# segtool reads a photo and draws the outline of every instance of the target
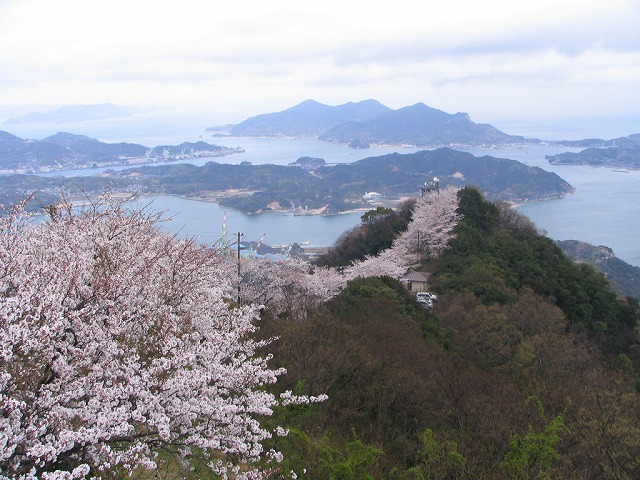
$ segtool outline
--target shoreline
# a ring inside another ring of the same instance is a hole
[[[245,153],[244,149],[240,148],[220,147],[224,150],[202,152],[193,157],[180,157],[178,156],[166,158],[154,157],[129,157],[101,162],[93,162],[92,164],[62,165],[54,165],[15,169],[0,169],[0,175],[4,176],[19,175],[31,175],[52,174],[77,171],[97,169],[107,169],[103,173],[108,171],[112,168],[124,169],[133,168],[144,166],[158,166],[184,163],[184,160],[204,158],[220,158],[240,153]]]
[[[112,197],[123,198],[127,196],[131,197],[126,201],[146,198],[151,199],[162,196],[178,198],[186,200],[208,203],[217,205],[240,213],[248,216],[259,215],[267,213],[281,213],[285,214],[290,213],[295,216],[336,216],[345,214],[349,214],[368,211],[376,207],[368,208],[365,207],[346,210],[330,215],[325,215],[318,213],[311,213],[303,215],[294,215],[291,209],[271,209],[258,213],[248,213],[233,207],[228,207],[220,204],[218,200],[214,198],[203,196],[189,196],[174,194],[163,193],[153,194],[148,193],[138,194],[116,193]]]

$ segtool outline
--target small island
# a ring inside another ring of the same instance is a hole
[[[624,169],[636,169],[640,168],[640,134],[634,134],[626,137],[621,137],[605,141],[599,139],[587,141],[583,141],[577,146],[585,146],[584,142],[588,142],[589,147],[577,153],[569,152],[545,157],[550,164],[557,165],[587,165],[597,167],[606,167]]]
[[[290,163],[289,166],[299,167],[304,169],[308,171],[314,171],[318,169],[327,165],[324,159],[320,158],[316,158],[305,156],[306,157],[301,157],[294,162]]]
[[[550,164],[557,165],[588,165],[596,167],[604,167],[628,169],[640,169],[640,148],[608,147],[610,148],[590,148],[577,153],[568,152],[556,155],[545,157]]]

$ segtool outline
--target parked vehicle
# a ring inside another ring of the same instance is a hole
[[[418,302],[429,308],[433,308],[433,302],[438,299],[436,295],[429,292],[417,292],[416,294],[416,298]]]

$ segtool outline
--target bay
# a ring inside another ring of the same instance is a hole
[[[529,147],[499,148],[470,148],[465,150],[477,156],[489,155],[500,158],[509,158],[556,173],[576,188],[576,192],[562,199],[534,202],[516,207],[519,211],[526,215],[551,238],[558,240],[573,239],[610,247],[619,258],[633,265],[640,266],[640,211],[638,207],[640,203],[640,171],[624,173],[605,168],[594,168],[587,166],[550,166],[544,156],[578,149],[537,145]],[[246,161],[256,164],[267,163],[285,165],[303,156],[324,158],[327,163],[350,163],[364,158],[392,153],[413,153],[421,148],[381,147],[359,150],[314,140],[242,137],[214,137],[200,133],[199,137],[213,144],[244,148],[246,152],[213,159],[209,158],[193,160],[194,164],[201,165],[212,160],[221,163],[237,164]],[[297,217],[276,212],[255,216],[249,216],[228,210],[228,232],[242,231],[249,240],[260,238],[266,232],[265,243],[275,244],[309,242],[315,246],[330,246],[343,231],[359,224],[361,212],[328,217]],[[162,227],[185,236],[194,236],[207,243],[219,239],[224,211],[215,204],[172,197],[157,197],[152,207],[169,212],[175,218]],[[55,172],[56,175],[94,174],[105,169],[92,169],[73,172]]]
[[[607,168],[593,168],[586,166],[548,166],[549,170],[553,171],[576,187],[576,192],[562,199],[531,203],[517,207],[519,211],[528,217],[550,237],[557,240],[580,240],[596,245],[602,245],[612,248],[616,256],[632,265],[640,267],[640,202],[640,171],[631,170],[627,173],[617,172]]]
[[[565,148],[536,146],[524,148],[494,149],[475,148],[466,150],[477,156],[489,155],[501,158],[509,158],[556,173],[576,188],[576,192],[561,199],[532,202],[515,208],[528,217],[549,237],[556,240],[579,240],[612,248],[616,256],[628,263],[640,267],[640,188],[640,171],[619,172],[609,168],[593,168],[589,166],[571,166],[549,165],[545,156],[566,151],[578,151]],[[310,241],[312,246],[330,246],[343,232],[359,223],[362,212],[326,217],[294,217],[279,213],[268,213],[261,216],[248,216],[235,212],[240,231],[246,231],[249,239],[258,237],[267,232],[265,243],[286,243]],[[265,163],[286,162],[292,156],[326,156],[333,159],[352,155],[346,148],[312,141],[296,141],[269,139],[258,139],[253,144],[263,146],[260,155],[249,149],[250,155],[254,155],[254,163]],[[185,202],[178,207],[170,205],[176,200],[167,200],[167,210],[186,212],[203,210],[202,202],[180,199]],[[195,223],[190,223],[188,228],[201,235]],[[236,231],[231,225],[231,214],[229,210],[228,219],[229,231]],[[219,206],[215,221],[220,222],[221,211]],[[370,149],[365,156],[374,156],[376,149]],[[325,154],[336,148],[333,158]],[[178,224],[185,221],[181,216],[176,218]],[[359,156],[365,152],[359,151],[354,154]],[[409,153],[395,147],[401,153]],[[286,147],[280,151],[279,146]]]
[[[343,232],[359,224],[364,211],[348,212],[331,216],[297,216],[284,212],[269,212],[258,215],[246,215],[236,210],[227,209],[214,203],[199,201],[172,196],[156,196],[154,197],[143,197],[131,203],[132,207],[146,209],[151,212],[163,212],[164,220],[159,225],[162,230],[176,235],[182,238],[193,238],[201,243],[212,245],[223,239],[229,242],[235,242],[239,231],[244,241],[257,241],[262,238],[266,245],[279,245],[296,243],[311,247],[330,247]]]

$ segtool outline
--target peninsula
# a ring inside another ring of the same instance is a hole
[[[247,162],[236,165],[208,162],[201,167],[186,163],[139,167],[118,171],[108,171],[98,175],[78,178],[42,177],[31,175],[17,175],[0,178],[0,198],[15,200],[22,193],[36,191],[49,197],[40,203],[49,203],[60,187],[71,190],[80,183],[85,194],[98,194],[108,188],[116,192],[175,195],[209,200],[253,215],[271,210],[281,210],[310,214],[334,214],[358,208],[368,208],[377,203],[394,203],[406,196],[418,196],[423,185],[437,177],[440,187],[474,185],[483,190],[489,199],[520,203],[536,200],[562,197],[574,191],[573,187],[555,174],[511,160],[487,156],[476,157],[469,153],[444,148],[433,151],[422,151],[411,154],[392,154],[367,158],[353,163],[329,166],[321,159],[303,158],[289,166],[264,164],[255,166]]]
[[[577,153],[569,152],[551,156],[545,156],[550,164],[563,165],[588,165],[596,167],[604,167],[636,169],[640,168],[640,134],[634,134],[626,137],[622,137],[606,141],[597,139],[590,142],[589,147]]]
[[[194,143],[183,143],[177,146],[165,145],[148,148],[139,144],[127,143],[105,143],[87,136],[61,132],[41,140],[23,139],[4,131],[0,131],[0,174],[23,174],[105,167],[114,167],[176,161],[187,161],[194,158],[209,157],[218,157],[244,151],[238,148],[230,148],[213,145],[201,141]]]

